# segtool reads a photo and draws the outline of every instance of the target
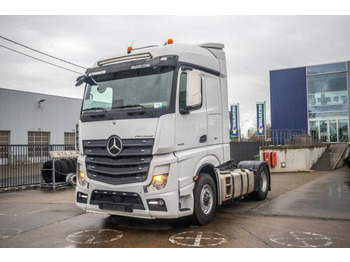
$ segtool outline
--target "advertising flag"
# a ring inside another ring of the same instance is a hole
[[[265,102],[258,102],[256,103],[257,113],[257,135],[265,135],[266,131],[265,120]]]
[[[235,138],[239,136],[239,105],[237,104],[233,104],[235,105],[231,105],[231,109],[230,111],[231,117],[230,115],[231,129],[231,138]]]

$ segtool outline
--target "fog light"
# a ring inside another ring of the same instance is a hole
[[[149,199],[151,200],[147,200],[148,205],[149,209],[149,210],[154,211],[167,211],[167,208],[164,200],[162,199]]]
[[[167,184],[167,180],[168,174],[159,174],[161,175],[157,175],[153,176],[151,185],[152,185],[153,188],[157,191],[163,189],[166,185]]]
[[[149,200],[148,203],[149,205],[153,205],[164,206],[165,203],[164,200],[160,199],[158,200]]]
[[[86,205],[87,201],[88,196],[86,194],[79,192],[77,194],[77,202],[81,203],[85,203]]]

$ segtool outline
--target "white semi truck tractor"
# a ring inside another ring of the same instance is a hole
[[[207,43],[198,45],[174,44],[169,39],[166,44],[135,49],[129,47],[124,54],[100,59],[78,79],[76,85],[86,84],[77,134],[77,148],[79,152],[77,172],[76,205],[87,212],[95,212],[121,216],[151,219],[171,219],[190,216],[201,226],[212,220],[217,206],[234,199],[249,195],[259,200],[264,200],[270,189],[270,172],[267,163],[256,161],[245,161],[235,164],[230,159],[228,90],[227,83],[227,72],[224,45],[219,43]]]

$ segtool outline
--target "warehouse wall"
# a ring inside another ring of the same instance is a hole
[[[0,130],[5,131],[10,131],[10,144],[28,144],[28,131],[33,131],[50,132],[50,144],[64,144],[64,132],[75,132],[76,125],[79,119],[79,115],[81,106],[81,99],[70,98],[34,93],[13,90],[5,89],[0,89]],[[41,107],[38,106],[38,102],[43,99],[47,100],[41,104]]]

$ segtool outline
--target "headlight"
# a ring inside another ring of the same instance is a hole
[[[85,179],[85,175],[83,171],[79,170],[82,168],[80,168],[81,166],[82,165],[78,164],[78,168],[77,172],[78,170],[77,179],[79,184],[83,187],[87,187],[87,183]]]
[[[160,175],[155,175],[153,176],[151,185],[150,185],[153,189],[153,191],[157,191],[162,189],[166,186],[168,177],[168,174],[158,174]]]

